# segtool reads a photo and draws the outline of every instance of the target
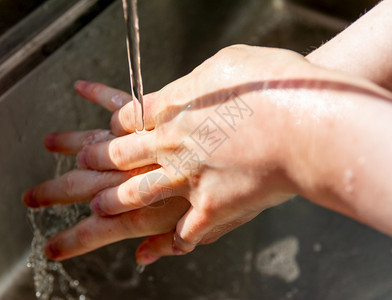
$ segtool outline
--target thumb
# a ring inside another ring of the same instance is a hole
[[[204,213],[198,211],[192,206],[183,217],[179,221],[176,226],[176,230],[173,237],[173,253],[177,255],[182,255],[191,252],[200,242],[206,234],[210,232],[213,228],[210,218]]]

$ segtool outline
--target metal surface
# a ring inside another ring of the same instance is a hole
[[[4,92],[63,44],[71,36],[90,21],[97,13],[114,0],[52,0],[46,2],[4,34],[0,38],[0,95]]]
[[[138,241],[125,241],[69,261],[64,265],[70,273],[89,289],[91,299],[242,299],[294,299],[347,300],[392,299],[392,242],[390,238],[344,217],[316,206],[301,198],[296,198],[283,205],[266,211],[254,220],[211,245],[200,247],[191,255],[163,259],[150,267],[141,275],[136,275],[133,254]],[[48,132],[68,129],[104,127],[108,124],[110,115],[92,104],[77,97],[72,90],[72,82],[77,79],[98,80],[126,91],[129,85],[126,60],[125,35],[120,0],[111,6],[0,98],[0,125],[3,141],[0,145],[1,198],[0,215],[0,286],[7,287],[0,295],[0,299],[13,300],[33,299],[32,277],[28,269],[23,267],[24,256],[29,247],[30,233],[25,220],[25,210],[19,200],[22,191],[52,176],[54,168],[54,160],[41,146],[42,137]],[[187,73],[202,61],[226,45],[240,43],[289,48],[304,53],[333,36],[341,25],[334,19],[298,9],[281,1],[239,0],[199,0],[149,0],[140,2],[141,47],[145,92],[157,90],[165,84]]]

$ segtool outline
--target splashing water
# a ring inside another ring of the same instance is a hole
[[[79,281],[73,278],[65,269],[62,263],[49,260],[44,253],[44,247],[49,238],[56,233],[69,227],[77,223],[84,218],[88,216],[91,212],[87,203],[77,203],[69,205],[56,205],[48,208],[28,209],[28,218],[34,234],[31,246],[31,253],[28,259],[27,266],[33,269],[34,277],[34,284],[37,298],[42,300],[53,299],[57,300],[61,299],[74,300],[88,300],[87,289],[81,285]],[[137,11],[137,0],[122,0],[125,20],[127,32],[126,39],[130,79],[130,87],[134,105],[136,132],[144,132],[143,83],[142,82],[140,62],[140,49],[139,26]],[[141,278],[137,276],[144,271],[144,266],[137,265],[134,273],[128,278],[117,279],[115,273],[119,265],[124,266],[123,259],[125,258],[118,256],[110,265],[105,275],[112,282],[122,286],[137,286]],[[56,164],[55,178],[67,171],[72,169],[74,165],[74,160],[55,154]]]
[[[44,253],[44,247],[48,239],[56,233],[77,223],[91,214],[88,203],[78,203],[69,205],[57,205],[49,207],[34,209],[28,209],[28,217],[34,234],[31,246],[31,253],[28,259],[27,266],[33,269],[33,275],[35,290],[35,295],[38,299],[45,300],[49,299],[58,300],[64,299],[71,300],[86,300],[90,299],[89,294],[90,289],[98,290],[97,284],[94,282],[95,278],[90,278],[85,285],[68,273],[63,263],[49,260]],[[128,250],[120,245],[114,247],[108,247],[102,256],[84,257],[84,261],[77,261],[77,264],[72,266],[72,270],[78,278],[84,278],[83,283],[87,276],[100,274],[99,275],[104,277],[118,289],[125,289],[135,287],[139,285],[144,266],[136,265]],[[68,171],[74,167],[75,162],[74,158],[62,156],[55,154],[56,163],[55,178]],[[90,270],[93,265],[93,271]]]
[[[84,287],[80,285],[78,280],[73,279],[64,268],[61,262],[50,261],[45,255],[43,250],[46,243],[49,238],[56,233],[76,223],[90,214],[88,204],[82,203],[67,205],[62,206],[58,205],[47,208],[32,209],[28,209],[28,218],[33,230],[34,235],[31,246],[31,253],[28,259],[27,266],[33,269],[34,277],[35,294],[37,298],[43,300],[50,299],[52,294],[59,294],[65,297],[65,299],[72,299],[85,300],[90,299],[86,296],[87,291]],[[55,178],[60,176],[64,169],[70,170],[71,160],[55,154],[56,162]],[[56,299],[62,299],[57,296]]]

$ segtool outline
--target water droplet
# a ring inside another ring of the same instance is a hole
[[[70,286],[72,287],[76,287],[79,286],[79,281],[78,280],[74,280],[70,282]]]
[[[144,265],[139,265],[139,263],[136,267],[137,274],[138,272],[140,274],[144,272],[146,266]]]

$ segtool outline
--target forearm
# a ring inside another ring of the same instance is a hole
[[[297,184],[299,193],[316,203],[349,216],[388,234],[392,234],[392,186],[390,182],[392,175],[392,121],[392,105],[387,101],[370,95],[348,92],[343,97],[337,93],[331,92],[327,101],[328,110],[316,119],[311,117],[300,126],[293,127],[292,135],[296,137],[295,149],[288,158],[289,174]],[[327,99],[318,99],[320,106]],[[314,114],[315,107],[307,113]]]
[[[308,60],[313,63],[329,69],[341,71],[364,77],[392,91],[392,61],[391,57],[392,51],[392,0],[384,0],[365,15],[358,20],[337,36],[307,56]]]

